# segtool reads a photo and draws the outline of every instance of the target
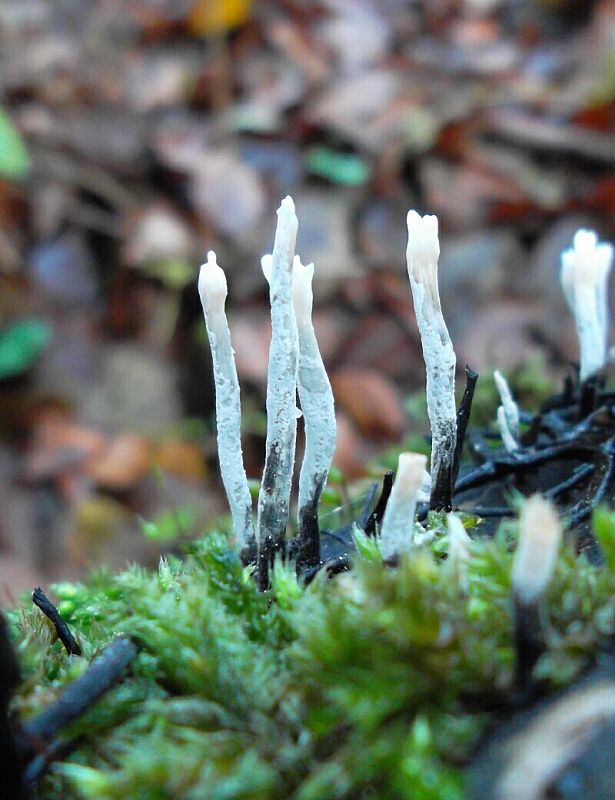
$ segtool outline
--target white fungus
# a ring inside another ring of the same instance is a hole
[[[436,216],[422,216],[412,209],[407,216],[408,237],[407,264],[416,318],[421,340],[427,375],[426,382],[427,406],[432,435],[431,466],[432,483],[434,488],[444,481],[451,481],[457,431],[455,396],[455,377],[456,357],[442,313],[438,287],[437,273],[439,252],[438,223]]]
[[[506,419],[508,429],[515,440],[519,440],[520,430],[520,421],[519,408],[514,399],[508,383],[505,377],[499,370],[494,370],[494,378]]]
[[[460,518],[454,513],[447,514],[447,524],[449,539],[448,564],[458,577],[459,583],[464,590],[467,589],[468,580],[467,577],[467,565],[470,555],[471,541]]]
[[[567,302],[575,318],[580,350],[580,379],[584,381],[603,367],[606,361],[608,332],[608,280],[613,258],[613,248],[610,244],[599,243],[595,233],[581,228],[574,236],[573,247],[563,252],[561,258],[561,284]]]
[[[562,528],[555,509],[552,504],[539,495],[533,495],[524,502],[520,517],[519,543],[514,558],[512,572],[512,586],[514,594],[523,605],[535,604],[545,592],[553,573],[562,536]]]
[[[232,515],[234,533],[238,549],[254,550],[255,538],[252,516],[252,503],[243,462],[241,442],[241,426],[240,391],[229,329],[225,312],[225,302],[227,295],[227,284],[224,272],[217,264],[215,252],[210,251],[207,256],[207,262],[201,266],[198,285],[212,355],[215,387],[218,456],[222,478]]]
[[[296,396],[298,357],[297,331],[292,300],[292,268],[298,223],[292,198],[288,196],[283,199],[277,212],[278,218],[273,251],[270,264],[270,293],[272,337],[270,346],[266,402],[267,428],[265,463],[258,501],[258,545],[260,551],[268,536],[277,545],[283,541],[287,524],[295,450],[297,410],[296,405]]]
[[[509,426],[509,418],[506,414],[504,406],[500,405],[497,410],[497,422],[500,435],[505,449],[508,453],[512,453],[518,450],[519,445],[512,432]]]
[[[417,496],[422,486],[426,464],[426,455],[408,452],[400,454],[397,471],[391,492],[382,521],[380,533],[380,549],[384,559],[389,559],[412,547],[414,538],[413,533]]]
[[[297,255],[293,264],[293,301],[298,334],[299,351],[298,392],[305,425],[305,451],[300,473],[298,506],[300,526],[304,514],[316,512],[317,504],[327,479],[335,448],[336,434],[336,424],[333,393],[320,352],[312,323],[312,281],[314,270],[314,264],[303,265]]]

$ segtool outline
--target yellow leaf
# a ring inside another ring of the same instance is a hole
[[[199,35],[211,36],[224,33],[244,23],[249,17],[252,4],[252,0],[195,0],[188,18],[188,24],[192,33]]]

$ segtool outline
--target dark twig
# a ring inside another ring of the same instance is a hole
[[[480,507],[468,509],[464,509],[464,513],[470,514],[484,518],[499,517],[514,517],[518,513],[513,509],[507,506],[498,507],[494,506],[492,507]]]
[[[393,485],[393,471],[388,471],[383,477],[383,481],[381,493],[375,508],[369,517],[364,527],[365,533],[369,536],[375,535],[376,525],[382,520]]]
[[[592,501],[592,506],[596,506],[603,501],[607,490],[613,483],[615,475],[615,437],[612,437],[605,443],[601,449],[605,457],[606,463],[605,469],[599,485]]]
[[[62,618],[58,610],[48,598],[40,587],[36,587],[32,593],[32,599],[34,603],[48,618],[53,624],[58,637],[61,641],[69,655],[73,655],[82,656],[81,648],[73,636],[68,626]]]
[[[530,466],[535,466],[565,455],[585,454],[593,452],[589,445],[575,440],[567,441],[527,452],[516,453],[511,457],[503,457],[491,460],[461,477],[457,482],[455,488],[456,493],[480,486],[494,478],[512,472],[516,472]]]
[[[67,741],[63,740],[55,741],[49,746],[32,758],[25,771],[23,781],[26,786],[34,787],[45,774],[51,765],[58,760],[62,760],[78,746],[79,738]]]
[[[573,529],[590,517],[592,512],[593,507],[591,503],[585,502],[580,502],[570,509],[568,518],[568,525],[570,529]]]
[[[358,524],[364,531],[369,521],[372,512],[370,510],[378,489],[378,484],[375,480],[370,486],[365,498],[362,510],[357,522]]]
[[[555,499],[576,486],[591,474],[596,469],[593,463],[582,464],[576,468],[571,476],[553,487],[544,492],[544,496],[550,499]]]
[[[509,458],[505,457],[494,459],[494,463],[505,468],[507,467],[514,471],[527,466],[535,466],[565,455],[585,455],[594,451],[589,445],[579,441],[567,441],[524,453],[519,454]]]
[[[574,506],[569,512],[568,523],[570,528],[573,528],[590,517],[593,510],[596,506],[604,500],[607,490],[613,483],[615,479],[615,437],[611,437],[600,449],[606,462],[602,476],[591,500],[587,501],[581,501]]]
[[[465,436],[471,412],[473,398],[479,374],[466,365],[465,369],[466,379],[466,383],[464,391],[457,413],[457,437],[453,460],[452,475],[452,486],[454,487],[457,480]]]
[[[561,436],[569,430],[569,423],[562,418],[556,410],[543,413],[541,423],[541,432],[555,439]]]
[[[477,487],[486,483],[500,474],[504,470],[498,467],[494,461],[489,461],[467,473],[457,480],[455,487],[455,493],[464,491],[468,489]]]
[[[134,643],[126,637],[117,637],[90,665],[76,680],[65,688],[56,701],[35,717],[26,722],[22,729],[30,749],[39,752],[45,749],[45,745],[66,726],[80,717],[104,694],[117,682],[136,655],[137,649]]]

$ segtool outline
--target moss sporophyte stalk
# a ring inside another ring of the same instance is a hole
[[[214,362],[220,468],[232,515],[233,535],[212,531],[188,546],[184,557],[164,557],[157,572],[134,566],[116,574],[100,571],[83,584],[57,584],[53,589],[58,608],[38,589],[34,605],[10,610],[1,648],[0,748],[11,797],[50,800],[281,800],[364,799],[441,800],[570,797],[604,797],[599,761],[591,761],[609,739],[601,731],[615,720],[615,661],[611,654],[615,625],[615,463],[614,391],[606,385],[606,281],[612,252],[585,231],[576,235],[573,254],[564,253],[562,279],[581,338],[581,376],[531,414],[518,406],[503,376],[496,375],[501,402],[497,428],[474,430],[466,448],[474,463],[460,463],[477,377],[469,367],[461,406],[454,403],[454,353],[443,317],[437,285],[437,220],[409,213],[408,273],[427,369],[427,401],[433,433],[430,474],[423,455],[402,453],[396,477],[386,475],[379,499],[374,485],[356,521],[328,529],[319,522],[318,507],[333,454],[335,423],[332,393],[311,323],[313,268],[294,258],[298,220],[290,197],[280,206],[273,254],[262,261],[271,299],[272,337],[267,394],[268,431],[256,526],[241,453],[239,387],[225,310],[226,280],[212,252],[202,269],[199,284]],[[307,442],[300,474],[297,530],[288,532],[297,419],[303,418]]]

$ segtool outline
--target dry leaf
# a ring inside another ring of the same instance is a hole
[[[336,404],[347,411],[362,433],[369,437],[378,437],[393,441],[399,440],[404,429],[405,419],[399,396],[393,384],[385,378],[376,370],[352,368],[343,368],[333,373],[331,380]]]

